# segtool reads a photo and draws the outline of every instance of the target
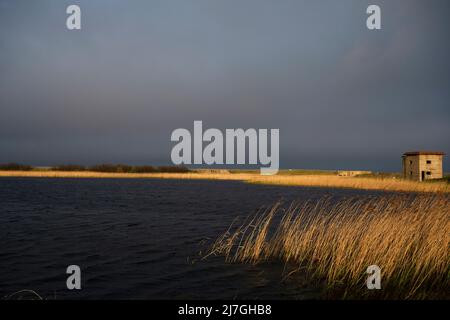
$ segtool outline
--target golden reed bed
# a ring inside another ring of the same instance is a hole
[[[251,183],[273,184],[277,185],[298,186],[327,187],[352,188],[356,189],[377,190],[396,191],[431,192],[437,192],[450,193],[450,184],[446,182],[422,182],[399,179],[387,178],[374,178],[352,177],[343,177],[331,175],[300,175],[296,176],[282,175],[277,175],[273,176],[254,176],[246,180]]]
[[[299,271],[305,272],[312,278],[326,283],[324,297],[341,298],[377,298],[416,299],[449,298],[450,254],[450,196],[442,194],[435,195],[419,194],[399,194],[371,197],[362,197],[336,201],[328,197],[318,201],[292,205],[288,208],[283,208],[278,204],[247,218],[242,225],[236,228],[232,226],[215,242],[207,255],[224,255],[227,261],[257,263],[269,260],[280,260],[287,263],[297,265]],[[372,264],[381,267],[381,290],[368,290],[366,286],[366,268]]]
[[[223,180],[240,180],[249,183],[295,186],[327,187],[334,188],[348,188],[372,190],[426,192],[435,192],[450,193],[450,184],[446,182],[420,182],[389,178],[377,178],[343,177],[332,175],[285,175],[263,176],[252,173],[158,173],[107,173],[83,171],[75,172],[49,171],[0,171],[0,177],[41,177],[64,178],[151,178],[174,179],[200,179]]]

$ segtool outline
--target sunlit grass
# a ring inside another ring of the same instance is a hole
[[[232,227],[219,237],[210,250],[209,255],[224,255],[229,262],[254,263],[277,259],[283,262],[297,265],[308,273],[314,279],[325,281],[327,289],[326,293],[327,297],[420,299],[449,296],[450,244],[450,198],[446,195],[401,195],[353,198],[336,202],[328,197],[318,201],[291,205],[288,209],[284,209],[278,204],[249,218],[241,225],[235,228]],[[367,268],[370,264],[380,266],[382,273],[382,289],[373,291],[366,288]]]
[[[402,191],[427,192],[450,192],[450,184],[444,181],[434,182],[421,182],[396,178],[375,178],[353,177],[344,177],[329,175],[320,176],[316,175],[282,176],[283,175],[267,176],[263,176],[255,175],[246,181],[254,183],[282,185],[299,186],[324,187],[334,187],[373,190]]]
[[[336,188],[347,188],[373,190],[400,191],[427,192],[437,192],[450,193],[450,185],[447,181],[425,182],[420,182],[388,177],[388,178],[341,177],[332,174],[308,175],[303,174],[297,175],[293,174],[287,175],[282,174],[270,176],[263,176],[257,173],[220,173],[197,172],[193,171],[185,173],[126,173],[104,172],[82,171],[63,171],[40,170],[36,171],[0,171],[0,177],[41,177],[64,178],[150,178],[173,179],[196,179],[219,180],[240,180],[248,183],[293,186],[323,187]]]

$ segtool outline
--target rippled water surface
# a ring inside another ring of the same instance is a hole
[[[285,201],[316,199],[326,195],[332,195],[337,199],[354,195],[375,194],[359,190],[349,190],[253,185],[235,181],[174,180],[144,179],[56,179],[34,178],[0,178],[0,298],[22,289],[33,289],[46,298],[66,299],[81,298],[153,299],[200,298],[204,299],[237,298],[305,298],[314,296],[316,289],[302,285],[300,281],[283,281],[283,264],[275,262],[257,266],[225,263],[223,257],[212,257],[205,260],[199,260],[199,252],[207,241],[211,241],[224,232],[237,216],[244,217],[261,207],[269,205],[281,199]],[[80,265],[82,272],[82,289],[69,291],[66,287],[66,267],[73,264]]]

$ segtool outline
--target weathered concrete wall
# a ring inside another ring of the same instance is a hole
[[[420,155],[419,168],[419,172],[425,171],[425,180],[432,179],[438,179],[443,177],[443,171],[442,164],[443,156],[439,155]]]
[[[424,173],[424,180],[434,179],[438,179],[443,177],[443,170],[442,165],[443,155],[426,155],[422,154],[420,155],[412,155],[403,157],[403,172],[404,178],[413,180],[422,181],[422,170]]]
[[[416,155],[412,156],[405,156],[403,157],[404,165],[404,176],[406,179],[415,180],[420,180],[419,169],[419,155]]]

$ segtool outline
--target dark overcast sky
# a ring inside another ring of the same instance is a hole
[[[68,163],[92,164],[105,162],[137,164],[170,164],[171,132],[178,127],[192,128],[194,120],[203,120],[204,127],[229,128],[280,128],[280,167],[339,169],[399,170],[403,151],[423,149],[441,150],[450,154],[450,41],[450,0],[415,1],[411,0],[381,1],[220,0],[102,1],[36,1],[0,0],[0,162],[19,162],[37,165]],[[65,26],[66,6],[79,3],[82,10],[82,31],[68,31]],[[365,25],[368,4],[379,4],[382,10],[382,30],[369,32]],[[445,168],[448,172],[450,162],[446,159]]]

